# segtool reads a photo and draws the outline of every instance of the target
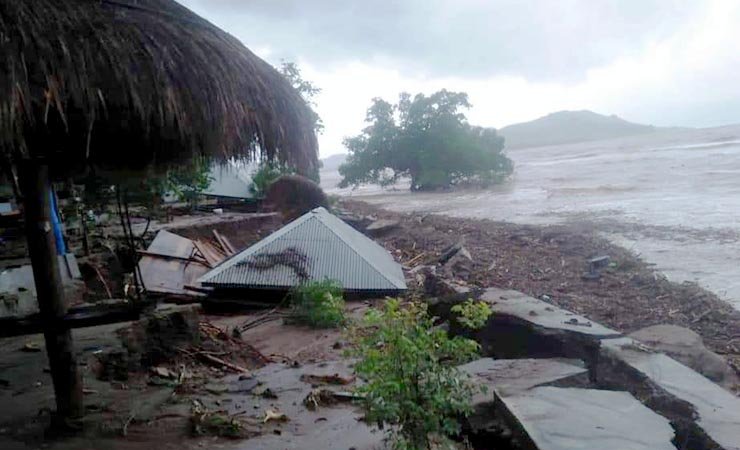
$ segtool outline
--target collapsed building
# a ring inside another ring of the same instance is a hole
[[[199,279],[199,283],[212,289],[215,297],[233,297],[246,293],[283,293],[306,281],[321,281],[327,279],[339,282],[347,295],[359,297],[379,297],[399,294],[407,288],[402,268],[384,248],[320,206],[301,216],[258,242],[221,263]]]

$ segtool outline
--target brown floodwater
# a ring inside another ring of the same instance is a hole
[[[402,183],[389,191],[366,185],[355,190],[335,188],[340,176],[334,170],[322,172],[322,184],[329,193],[351,196],[395,211],[442,214],[455,217],[482,218],[528,224],[586,223],[612,241],[630,249],[657,268],[673,281],[693,281],[711,290],[740,309],[740,125],[700,130],[669,130],[641,136],[605,141],[512,150],[508,153],[515,163],[515,174],[507,183],[488,190],[467,190],[439,193],[409,193]]]

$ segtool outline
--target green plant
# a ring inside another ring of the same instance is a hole
[[[484,301],[474,302],[471,298],[466,301],[456,305],[451,308],[451,311],[457,315],[456,320],[461,325],[472,330],[477,330],[483,327],[492,313],[490,306]]]
[[[438,435],[447,436],[457,435],[460,431],[459,416],[469,415],[474,387],[467,376],[454,366],[468,361],[477,355],[479,347],[476,342],[460,337],[450,338],[445,331],[434,326],[424,303],[413,303],[402,305],[398,299],[389,299],[381,310],[372,309],[366,315],[362,323],[351,330],[352,349],[350,354],[360,359],[355,367],[356,373],[367,382],[357,389],[362,398],[368,421],[384,425],[391,425],[390,436],[396,449],[420,450],[428,448],[430,436]]]
[[[342,295],[342,287],[339,282],[329,279],[322,281],[313,281],[300,284],[291,294],[292,308],[290,314],[291,321],[308,325],[317,328],[331,328],[339,326],[346,322],[344,311],[344,301]]]
[[[255,197],[260,198],[264,197],[269,186],[282,175],[295,173],[293,169],[276,162],[264,161],[258,167],[252,175],[252,183],[249,188],[251,194]]]

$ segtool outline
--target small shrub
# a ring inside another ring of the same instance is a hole
[[[291,321],[311,326],[317,328],[332,328],[344,324],[346,320],[344,313],[344,301],[342,295],[342,287],[339,282],[332,280],[306,282],[297,287],[291,294],[292,309],[290,315]]]
[[[454,367],[477,356],[479,346],[476,342],[460,337],[450,338],[445,331],[434,327],[424,303],[412,303],[404,306],[398,300],[389,299],[382,310],[372,310],[367,313],[361,325],[352,329],[353,348],[349,353],[360,358],[354,370],[367,382],[357,389],[362,396],[367,420],[380,425],[392,425],[389,435],[396,449],[428,449],[430,436],[450,436],[459,434],[461,428],[457,417],[470,414],[474,387],[467,376]]]
[[[269,186],[282,175],[291,174],[295,172],[293,169],[279,163],[266,161],[261,163],[252,175],[252,183],[249,188],[250,192],[254,197],[263,198],[265,195]]]
[[[490,306],[484,301],[475,302],[471,299],[468,300],[452,307],[451,311],[457,315],[456,319],[459,324],[471,330],[477,330],[483,327],[492,313]]]

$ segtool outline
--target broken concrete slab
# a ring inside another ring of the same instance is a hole
[[[631,337],[656,350],[664,353],[728,389],[740,387],[740,378],[721,356],[706,348],[700,335],[690,329],[674,325],[662,324],[644,328],[629,335]]]
[[[509,396],[521,393],[535,387],[557,383],[588,383],[587,370],[581,360],[560,358],[546,359],[504,359],[482,358],[458,367],[459,369],[468,374],[478,383],[483,384],[491,388],[489,395],[492,399],[493,389],[500,395]]]
[[[479,299],[489,303],[494,315],[508,315],[547,329],[560,330],[601,338],[622,336],[620,332],[611,329],[573,313],[529,296],[517,291],[494,288],[489,288],[484,291]]]
[[[370,235],[374,237],[378,237],[386,234],[400,226],[400,222],[395,220],[380,219],[375,221],[370,224],[365,228],[365,232]]]
[[[522,393],[535,387],[546,385],[588,386],[588,375],[583,363],[579,360],[565,359],[527,359],[497,360],[490,358],[482,358],[460,366],[459,369],[470,376],[473,383],[478,387],[484,387],[484,390],[475,389],[472,402],[473,412],[467,419],[468,424],[473,432],[484,430],[496,422],[495,405],[495,395],[511,396]]]
[[[685,448],[710,448],[714,442],[726,450],[740,450],[740,399],[698,373],[662,353],[656,353],[630,338],[602,340],[604,363],[600,363],[597,375],[600,381],[614,378],[611,373],[615,364],[607,365],[608,361],[620,361],[642,376],[649,391],[662,391],[673,397],[676,401],[688,404],[696,414],[696,424],[711,442],[704,442]],[[684,411],[671,418],[680,427],[690,427],[692,423],[686,424],[679,423],[693,418]],[[690,429],[683,431],[679,428],[679,432],[687,433],[687,438],[702,439],[705,437]],[[660,411],[669,418],[670,411]],[[659,403],[665,403],[667,399],[661,399]],[[652,399],[643,399],[647,403]]]
[[[628,393],[587,389],[547,387],[538,387],[517,395],[500,397],[502,406],[519,425],[515,430],[526,448],[541,450],[676,450],[672,442],[674,432],[667,419],[649,410]]]

